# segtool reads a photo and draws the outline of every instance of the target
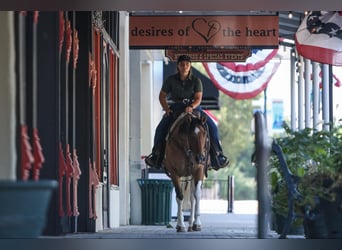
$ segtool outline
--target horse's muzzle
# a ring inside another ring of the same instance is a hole
[[[198,165],[199,164],[205,164],[206,158],[204,154],[198,154],[195,158],[195,159]]]

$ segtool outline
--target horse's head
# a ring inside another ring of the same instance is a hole
[[[197,113],[186,113],[184,112],[178,117],[171,127],[169,135],[167,139],[168,143],[168,148],[176,148],[182,152],[187,159],[194,164],[205,164],[207,158],[209,147],[208,131],[206,121],[206,116],[201,116],[199,112]]]
[[[191,116],[191,120],[189,128],[189,141],[190,147],[195,156],[195,159],[197,163],[204,163],[206,158],[208,147],[208,129],[206,123],[207,116],[200,116],[200,114],[190,114]]]

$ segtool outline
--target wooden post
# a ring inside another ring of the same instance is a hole
[[[233,211],[234,195],[234,176],[228,176],[228,189],[227,196],[228,206],[227,213],[232,213]]]

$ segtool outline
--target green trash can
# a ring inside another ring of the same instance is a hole
[[[172,195],[173,184],[171,180],[165,179],[138,179],[137,181],[139,185],[141,190],[142,212],[142,225],[166,225],[170,223],[171,219],[172,199],[171,195]]]

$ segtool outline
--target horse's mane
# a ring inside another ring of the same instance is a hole
[[[171,133],[172,134],[177,128],[177,129],[179,133],[188,133],[189,129],[200,123],[200,114],[198,113],[190,113],[184,112],[179,115],[170,128],[168,135],[166,138],[166,141]]]
[[[184,112],[182,113],[181,113],[173,123],[171,127],[170,126],[169,134],[173,132],[176,127],[177,126],[178,126],[180,122],[181,122],[184,117],[188,115],[188,113]]]

